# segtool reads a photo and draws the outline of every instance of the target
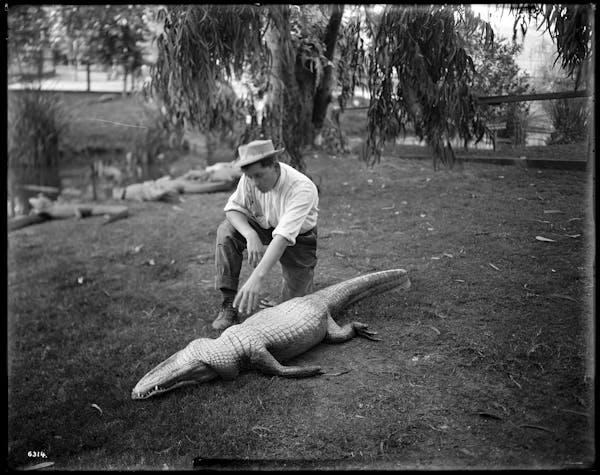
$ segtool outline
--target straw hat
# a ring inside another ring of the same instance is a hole
[[[266,157],[283,152],[285,149],[283,148],[275,150],[272,140],[256,140],[244,145],[238,147],[239,157],[240,157],[236,164],[240,168],[257,162]]]

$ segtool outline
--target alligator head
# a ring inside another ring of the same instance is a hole
[[[168,358],[146,374],[136,385],[132,391],[131,395],[132,399],[137,400],[144,399],[161,394],[181,386],[205,382],[214,379],[219,374],[199,358],[195,348],[201,345],[203,339],[199,339],[191,342],[188,346],[174,354]]]

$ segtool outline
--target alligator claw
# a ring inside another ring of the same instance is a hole
[[[383,341],[381,340],[383,339],[379,338],[372,336],[378,333],[375,332],[372,332],[362,331],[364,332],[359,332],[359,335],[367,339],[374,341]]]
[[[367,325],[359,322],[355,322],[354,325],[355,330],[358,335],[358,336],[375,341],[381,341],[381,338],[377,338],[373,335],[377,335],[377,332],[368,330]]]

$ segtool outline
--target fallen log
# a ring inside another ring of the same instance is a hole
[[[37,224],[54,219],[65,219],[74,217],[80,219],[92,216],[107,216],[104,225],[129,216],[129,211],[126,206],[116,205],[81,204],[52,202],[44,196],[36,198],[29,199],[33,207],[31,214],[8,219],[7,226],[8,231],[16,230],[30,225]]]
[[[154,181],[149,181],[129,185],[123,188],[117,187],[113,188],[113,198],[123,200],[146,201],[171,201],[179,199],[179,194],[208,193],[233,190],[238,182],[234,181],[217,181],[201,182],[185,179],[172,179],[169,177],[164,177]]]
[[[235,187],[235,183],[231,181],[206,182],[204,183],[196,183],[192,181],[184,180],[176,180],[183,190],[184,193],[209,193],[216,192],[233,190]]]
[[[27,226],[44,222],[50,219],[50,218],[40,215],[34,214],[32,215],[21,216],[13,218],[9,218],[7,222],[7,230],[10,231],[19,229]]]
[[[121,205],[106,205],[90,203],[65,203],[52,201],[41,193],[38,197],[28,199],[33,209],[29,215],[8,219],[7,226],[9,231],[17,229],[34,224],[40,223],[50,219],[83,218],[102,215],[107,216],[107,220],[104,224],[123,218],[128,216],[128,207]]]
[[[30,201],[33,207],[33,212],[38,215],[53,219],[63,219],[75,217],[78,218],[85,218],[90,216],[107,215],[116,215],[127,212],[127,207],[120,205],[105,205],[78,203],[63,203],[53,202],[45,197],[31,198]]]
[[[128,217],[128,209],[124,209],[124,210],[115,214],[106,214],[107,218],[103,224],[105,225],[114,222],[114,221]]]

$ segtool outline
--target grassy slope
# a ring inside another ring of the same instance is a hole
[[[98,219],[55,221],[9,234],[9,461],[17,466],[28,462],[27,451],[43,449],[59,468],[190,467],[194,456],[329,460],[365,467],[475,467],[562,466],[592,458],[589,388],[585,363],[589,342],[590,261],[583,244],[591,238],[585,219],[588,198],[585,173],[525,170],[514,167],[470,165],[465,170],[435,173],[422,162],[388,159],[374,170],[364,170],[352,158],[310,158],[309,170],[321,179],[320,249],[316,284],[322,286],[371,270],[399,267],[408,269],[414,286],[409,291],[366,301],[351,308],[339,321],[361,320],[384,336],[380,344],[357,339],[338,347],[323,345],[297,359],[301,363],[320,363],[328,373],[350,372],[306,380],[288,380],[247,373],[234,381],[187,388],[148,402],[129,401],[130,389],[147,370],[197,336],[217,336],[210,326],[219,301],[212,287],[214,234],[227,194],[186,196],[179,209],[163,203],[132,204],[131,217],[103,227]],[[536,234],[557,240],[551,244],[535,240]],[[277,291],[277,277],[269,285]]]
[[[466,164],[463,170],[433,172],[429,161],[404,160],[390,155],[372,171],[361,167],[353,156],[309,157],[309,172],[321,183],[319,261],[315,283],[320,287],[372,270],[399,267],[407,268],[414,286],[410,290],[363,301],[338,317],[339,323],[360,319],[382,335],[383,342],[356,340],[337,346],[321,345],[296,360],[300,363],[321,364],[330,376],[301,380],[274,379],[249,371],[236,380],[183,389],[144,403],[129,400],[130,390],[145,372],[195,337],[218,335],[209,327],[220,301],[212,288],[214,236],[228,194],[186,195],[178,206],[162,203],[130,203],[131,217],[103,226],[101,218],[55,221],[9,233],[8,239],[9,379],[8,461],[12,467],[42,461],[27,457],[27,450],[43,450],[59,469],[190,468],[193,457],[231,457],[275,460],[312,459],[320,466],[372,468],[579,467],[593,459],[593,428],[589,358],[591,351],[591,253],[593,230],[588,212],[591,200],[587,173]],[[278,292],[278,273],[268,282],[271,293]],[[534,239],[539,235],[556,240],[550,243]]]

